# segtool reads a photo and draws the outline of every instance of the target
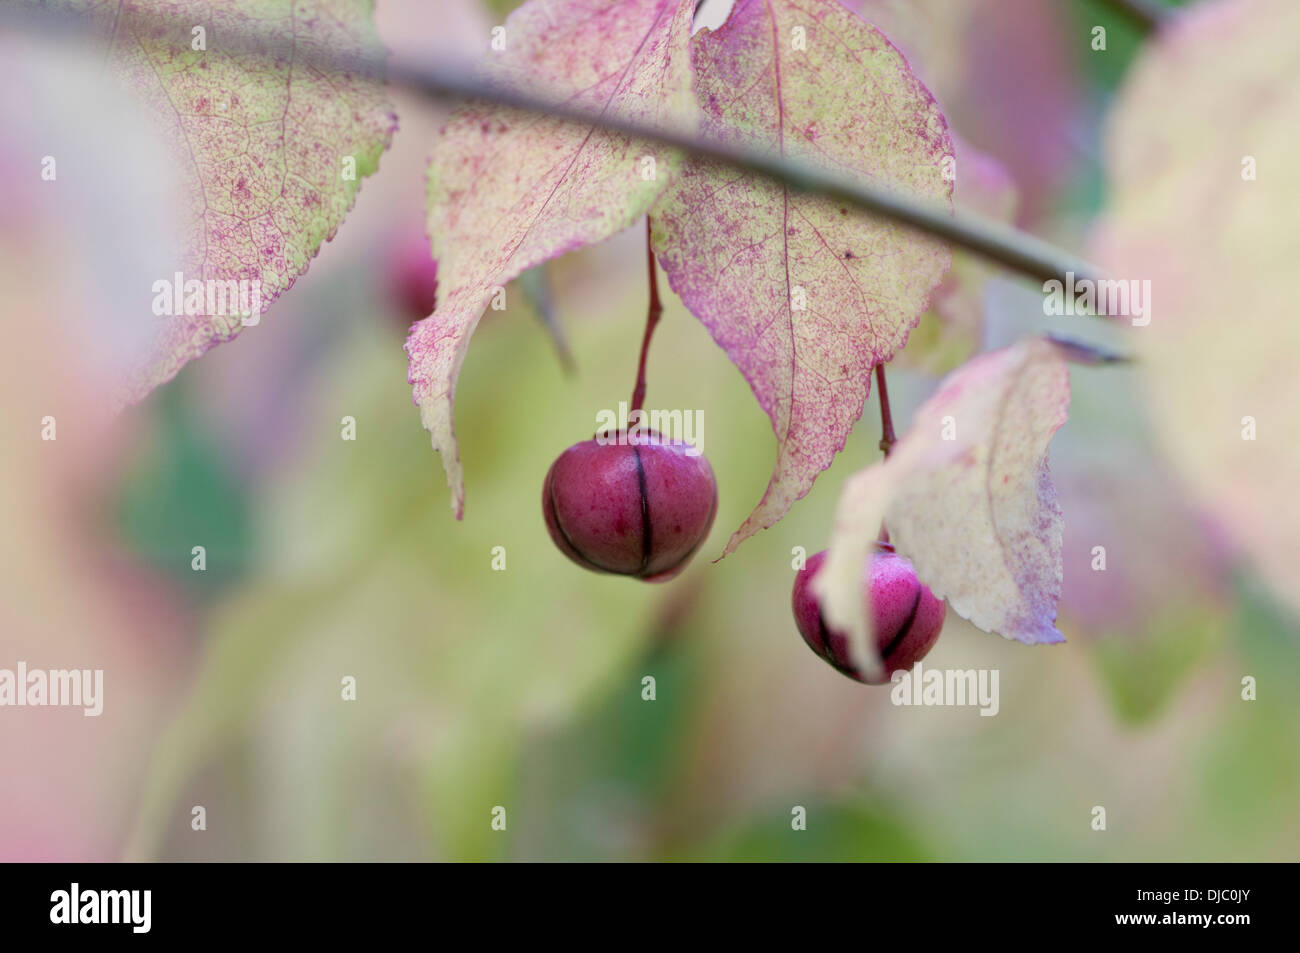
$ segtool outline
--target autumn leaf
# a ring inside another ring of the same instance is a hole
[[[901,348],[950,262],[946,246],[887,222],[711,162],[690,161],[652,209],[654,248],[672,287],[742,372],[777,433],[777,461],[762,500],[726,545],[727,554],[748,536],[778,521],[830,463],[861,414],[873,367]],[[887,38],[833,0],[740,0],[721,29],[697,33],[692,44],[695,95],[703,111],[703,130],[710,137],[903,189],[927,200],[950,202],[952,185],[943,178],[943,158],[953,154],[944,119],[932,97]]]
[[[428,173],[428,229],[439,264],[440,294],[435,313],[413,326],[406,345],[413,396],[446,472],[457,518],[463,514],[464,489],[451,409],[457,380],[472,333],[487,306],[509,281],[542,261],[612,236],[646,213],[680,159],[671,151],[597,127],[475,102],[460,109],[439,135]],[[485,80],[612,118],[689,133],[696,125],[689,90],[689,42],[693,0],[531,0],[509,16],[504,27],[505,50],[493,54],[485,67]]]
[[[847,482],[839,503],[827,561],[814,581],[830,626],[849,632],[857,661],[868,670],[879,670],[861,585],[862,570],[883,522],[897,551],[911,560],[921,581],[978,628],[1026,643],[1050,643],[1064,641],[1054,624],[1062,581],[1062,516],[1046,462],[1049,439],[1065,421],[1069,402],[1069,370],[1055,343],[1034,337],[1010,348],[986,353],[966,363],[943,381],[938,391],[918,409],[909,429],[886,461],[860,472]]]
[[[1262,577],[1295,609],[1300,607],[1300,501],[1295,486],[1300,467],[1300,378],[1294,367],[1300,347],[1300,324],[1293,318],[1295,261],[1300,257],[1300,183],[1293,171],[1300,143],[1295,104],[1300,100],[1300,64],[1294,41],[1300,30],[1300,5],[1276,0],[1244,0],[1236,3],[1209,3],[1183,14],[1163,32],[1135,66],[1110,118],[1106,154],[1111,196],[1094,238],[1094,256],[1117,279],[1150,282],[1148,324],[1131,329],[1155,436],[1205,512],[1215,514],[1226,538],[1250,555]]]
[[[171,160],[180,178],[181,195],[174,207],[179,244],[172,270],[157,279],[190,286],[162,291],[154,298],[156,314],[165,305],[144,355],[113,398],[116,406],[138,401],[214,345],[235,338],[305,271],[322,244],[331,238],[354,201],[361,179],[374,171],[396,125],[377,66],[382,60],[368,0],[297,0],[292,5],[236,0],[217,5],[194,1],[136,0],[117,4],[68,2],[54,6],[81,14],[105,41],[105,72],[136,93],[174,152]]]

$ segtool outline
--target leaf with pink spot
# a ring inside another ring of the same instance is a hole
[[[725,552],[782,517],[844,445],[868,394],[872,369],[902,347],[950,263],[947,246],[823,198],[808,196],[711,162],[691,160],[652,209],[654,247],[672,287],[744,374],[778,436],[776,466],[762,501],[730,539]],[[943,161],[953,150],[944,118],[933,99],[886,37],[833,0],[740,0],[721,29],[697,33],[692,44],[695,95],[704,113],[704,131],[712,137],[900,189],[933,202],[951,203],[951,184],[943,176]]]

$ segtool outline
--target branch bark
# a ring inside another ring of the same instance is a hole
[[[524,91],[491,86],[467,72],[394,61],[387,67],[390,81],[438,98],[480,100],[530,112],[546,114],[677,149],[695,157],[709,159],[758,175],[797,192],[823,195],[941,239],[1037,281],[1058,280],[1066,284],[1068,274],[1097,281],[1101,272],[1088,262],[1026,232],[960,209],[953,211],[904,192],[859,179],[852,179],[797,161],[701,137],[660,129],[561,103],[552,103]]]

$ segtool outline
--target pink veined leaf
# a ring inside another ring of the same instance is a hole
[[[1294,40],[1300,28],[1300,6],[1288,0],[1240,0],[1232,3],[1205,3],[1181,15],[1144,50],[1120,93],[1110,119],[1105,145],[1110,199],[1094,236],[1093,254],[1110,275],[1134,286],[1145,281],[1146,314],[1131,321],[1154,435],[1204,511],[1214,517],[1227,540],[1249,556],[1260,575],[1294,611],[1300,611],[1300,504],[1295,485],[1300,466],[1300,380],[1294,361],[1300,346],[1300,323],[1293,317],[1295,264],[1300,255],[1300,182],[1293,170],[1300,139],[1296,105],[1300,92],[1300,63]]]
[[[1055,344],[1035,337],[1007,349],[981,354],[953,372],[918,410],[909,429],[886,461],[861,471],[847,482],[839,503],[827,561],[814,581],[830,626],[849,632],[857,659],[869,670],[879,669],[861,584],[862,570],[883,522],[897,551],[911,560],[921,581],[978,628],[1026,643],[1056,643],[1064,640],[1055,623],[1062,582],[1062,515],[1047,465],[1047,444],[1066,419],[1069,401],[1068,366]]]
[[[529,268],[565,252],[609,238],[646,213],[680,160],[673,151],[597,128],[491,105],[471,104],[459,110],[441,132],[429,168],[427,222],[440,277],[439,304],[432,315],[413,326],[406,345],[413,396],[447,474],[453,512],[460,518],[464,503],[463,475],[453,428],[452,402],[457,378],[474,329],[497,290]],[[696,113],[689,89],[689,43],[693,0],[531,0],[506,18],[504,51],[492,55],[484,71],[488,80],[619,119],[686,132],[694,131]]]
[[[171,271],[157,277],[169,283],[182,274],[181,312],[160,316],[145,355],[113,398],[117,407],[137,401],[178,373],[185,363],[250,326],[300,276],[352,206],[362,178],[374,171],[397,123],[382,88],[382,51],[373,26],[370,0],[304,0],[270,6],[261,0],[232,0],[219,4],[189,0],[131,0],[124,2],[61,3],[56,5],[89,16],[106,43],[105,70],[137,93],[166,141],[174,144],[173,162],[184,190],[175,225],[181,242]]]
[[[777,461],[763,499],[728,542],[724,556],[752,534],[777,522],[841,450],[868,394],[872,369],[902,347],[951,261],[947,246],[820,198],[806,196],[710,162],[689,161],[652,210],[654,248],[672,287],[742,372],[777,433]],[[951,184],[943,178],[943,160],[953,149],[940,108],[885,37],[834,0],[740,0],[721,29],[697,33],[691,45],[696,94],[708,135],[896,187],[931,201],[951,202]]]

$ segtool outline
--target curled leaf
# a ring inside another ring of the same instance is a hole
[[[510,280],[547,259],[612,236],[644,215],[667,181],[679,157],[668,150],[596,127],[474,102],[458,110],[441,133],[428,170],[428,224],[441,283],[437,310],[412,328],[406,346],[413,397],[445,469],[457,518],[463,514],[464,487],[453,424],[452,402],[457,379],[472,334],[486,307]],[[530,0],[506,19],[504,51],[494,53],[484,69],[487,80],[606,116],[680,131],[693,126],[695,112],[689,96],[689,42],[692,0]]]
[[[918,410],[909,429],[886,461],[860,472],[848,481],[839,503],[827,561],[814,581],[830,626],[849,632],[858,662],[868,670],[879,670],[861,584],[862,569],[883,521],[898,552],[911,559],[920,580],[978,628],[1026,643],[1063,642],[1055,622],[1062,581],[1062,517],[1047,465],[1048,442],[1066,419],[1069,400],[1068,368],[1055,343],[1034,337],[1014,346],[978,356],[947,377],[936,392]]]
[[[776,466],[761,502],[727,543],[727,554],[748,536],[778,521],[830,463],[864,408],[873,367],[901,348],[950,262],[948,247],[890,223],[859,214],[827,199],[805,195],[708,161],[689,161],[652,210],[654,248],[673,288],[742,372],[778,436]],[[695,94],[703,112],[704,131],[711,137],[902,188],[931,201],[951,201],[951,185],[943,177],[943,159],[953,153],[945,122],[934,100],[885,37],[834,0],[739,0],[721,29],[697,33],[692,44]]]

